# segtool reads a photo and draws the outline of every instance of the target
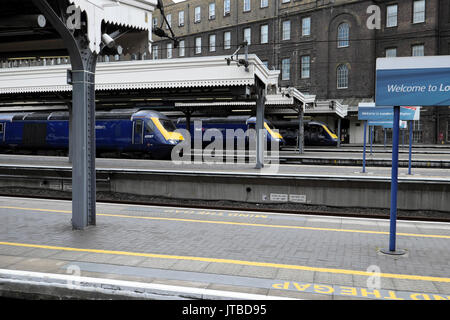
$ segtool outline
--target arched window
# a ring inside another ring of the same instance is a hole
[[[337,67],[337,88],[339,89],[343,89],[348,88],[348,74],[349,74],[347,65],[343,64],[342,64]]]
[[[349,39],[350,31],[350,27],[348,23],[341,23],[338,27],[338,37],[337,35],[338,48],[347,47],[349,46]]]

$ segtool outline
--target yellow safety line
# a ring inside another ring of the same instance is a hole
[[[151,217],[145,216],[137,216],[118,214],[107,214],[97,213],[97,216],[102,216],[123,218],[142,219],[151,220],[168,221],[185,222],[204,223],[215,224],[230,225],[245,226],[260,227],[273,228],[296,229],[305,230],[324,231],[341,232],[360,233],[375,234],[388,235],[390,232],[381,231],[365,230],[343,229],[329,228],[311,227],[280,225],[274,225],[238,222],[207,220],[188,219],[178,218]],[[71,211],[63,210],[42,209],[32,208],[27,208],[7,206],[0,206],[0,209],[9,209],[31,211],[35,211],[51,213],[71,213]],[[450,236],[444,235],[417,234],[409,233],[397,233],[398,236],[420,237],[450,239]]]
[[[118,255],[134,256],[152,258],[182,260],[197,261],[217,263],[222,263],[238,265],[254,266],[306,271],[310,271],[327,273],[346,274],[364,276],[373,276],[373,273],[365,271],[329,268],[313,267],[296,265],[262,262],[229,259],[213,258],[189,256],[184,256],[160,254],[119,251],[111,250],[91,249],[64,247],[21,243],[5,242],[0,242],[0,245],[21,247],[36,248],[52,250],[70,251],[92,253],[96,253]],[[445,282],[450,283],[450,278],[402,274],[380,273],[380,277],[407,280],[416,280],[438,282]]]

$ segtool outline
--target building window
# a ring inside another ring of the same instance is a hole
[[[290,59],[288,58],[282,60],[282,80],[289,80],[290,78]]]
[[[301,78],[304,79],[310,78],[310,56],[302,56],[301,59]]]
[[[261,8],[265,8],[268,7],[268,0],[261,0],[261,5],[260,6]]]
[[[166,29],[169,29],[169,25],[171,28],[171,20],[172,16],[171,14],[167,14],[166,17],[167,20]]]
[[[211,52],[215,52],[216,50],[216,35],[210,35],[209,38],[209,51]]]
[[[385,56],[388,57],[397,57],[397,48],[387,48],[385,51]]]
[[[228,32],[224,32],[224,49],[230,49],[231,47],[231,32],[227,31]]]
[[[195,37],[195,54],[201,54],[202,37],[201,39],[201,37],[197,37],[196,39]]]
[[[158,45],[154,45],[152,48],[152,59],[154,59],[154,60],[158,59]]]
[[[350,28],[348,23],[341,23],[338,27],[338,48],[348,47],[349,45],[349,30]]]
[[[179,20],[179,25],[178,23],[179,27],[185,26],[184,25],[184,11],[180,11],[178,14]]]
[[[424,56],[424,45],[422,44],[418,45],[413,45],[412,48],[412,56]]]
[[[289,0],[282,0],[282,3],[289,3],[291,1]]]
[[[180,42],[179,40],[179,57],[184,57],[185,55],[185,40],[181,40]]]
[[[201,7],[199,6],[197,7],[195,7],[194,12],[194,23],[199,23],[201,20]]]
[[[418,121],[412,121],[413,125],[413,142],[416,143],[422,143],[423,136],[422,131],[422,124],[419,119]]]
[[[209,20],[211,20],[215,19],[215,3],[210,3],[209,6]]]
[[[231,9],[230,0],[224,0],[224,16],[226,16],[230,15]]]
[[[245,28],[244,31],[244,41],[247,41],[247,44],[250,45],[251,43],[251,28]]]
[[[346,65],[342,64],[337,67],[337,88],[340,89],[344,89],[348,88],[348,68]]]
[[[283,22],[282,31],[282,40],[290,40],[291,28],[290,21],[288,20]]]
[[[309,17],[307,17],[302,19],[302,36],[310,36],[311,32],[311,18]]]
[[[153,23],[153,28],[159,27],[158,26],[158,19],[159,18],[155,17],[152,19]]]
[[[413,2],[413,23],[421,23],[425,22],[425,0],[417,0]]]
[[[260,31],[260,42],[261,44],[265,44],[268,43],[268,25],[262,25]]]
[[[244,0],[244,6],[243,11],[246,12],[250,11],[251,10],[250,1],[251,0]]]
[[[171,43],[167,43],[167,59],[171,59],[172,58],[172,54],[173,44]]]
[[[389,5],[386,7],[387,13],[386,23],[386,27],[395,27],[397,26],[397,22],[398,6],[399,5],[395,4],[393,5]]]

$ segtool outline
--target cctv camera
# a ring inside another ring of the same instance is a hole
[[[105,45],[109,48],[113,48],[115,45],[114,39],[109,36],[108,34],[104,33],[102,36],[102,40]]]

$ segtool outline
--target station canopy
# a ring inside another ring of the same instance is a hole
[[[97,105],[112,103],[120,103],[153,102],[162,103],[166,101],[172,102],[241,101],[255,101],[255,92],[254,88],[257,82],[264,84],[266,88],[277,88],[279,71],[268,70],[257,56],[250,54],[248,58],[248,69],[231,62],[229,66],[225,59],[230,56],[220,56],[155,60],[141,60],[98,63],[96,73],[96,93]],[[68,65],[9,68],[0,69],[0,102],[37,100],[44,101],[70,101],[72,86],[67,83],[67,73]]]

